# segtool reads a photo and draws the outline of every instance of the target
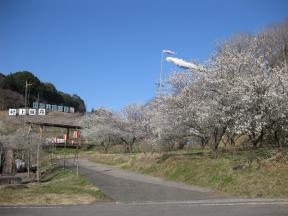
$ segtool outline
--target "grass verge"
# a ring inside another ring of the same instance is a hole
[[[224,195],[229,195],[253,198],[259,197],[268,198],[288,198],[288,167],[287,160],[276,159],[267,155],[267,153],[257,152],[249,153],[245,152],[232,155],[230,153],[221,155],[215,158],[206,152],[199,150],[192,152],[175,152],[163,154],[156,153],[120,154],[102,154],[95,152],[86,153],[89,159],[96,162],[111,165],[130,170],[159,177],[166,179],[209,188]]]
[[[15,185],[4,186],[0,187],[0,205],[49,205],[82,204],[88,204],[100,201],[106,200],[105,195],[96,187],[90,184],[84,179],[80,177],[76,176],[76,174],[69,170],[58,169],[47,175],[42,179],[44,183],[34,183],[26,185],[15,186]]]

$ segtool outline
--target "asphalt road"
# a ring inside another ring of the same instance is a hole
[[[221,197],[209,190],[161,180],[161,179],[122,170],[90,162],[81,158],[80,165],[80,174],[86,178],[92,183],[97,185],[104,193],[114,200],[113,202],[101,203],[90,205],[52,206],[0,206],[0,216],[8,216],[17,215],[26,216],[39,215],[48,216],[52,215],[73,216],[85,215],[118,216],[145,216],[149,215],[182,216],[192,215],[203,216],[255,216],[259,215],[264,216],[288,216],[288,199],[240,199],[225,197]]]
[[[192,187],[181,184],[166,181],[150,176],[138,174],[124,170],[104,165],[91,162],[84,158],[79,160],[80,166],[80,174],[93,184],[97,185],[106,195],[115,201],[128,203],[135,202],[151,202],[176,201],[199,200],[205,200],[219,198],[216,194],[211,191],[197,187]]]

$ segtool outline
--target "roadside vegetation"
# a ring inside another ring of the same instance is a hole
[[[143,153],[125,154],[121,153],[111,154],[106,154],[94,152],[87,152],[86,154],[92,161],[106,164],[130,170],[163,178],[165,179],[184,183],[209,188],[223,195],[230,195],[242,197],[257,198],[288,198],[288,154],[278,153],[273,150],[264,149],[251,151],[248,153],[244,151],[232,152],[226,151],[219,153],[217,157],[209,150],[195,149],[188,151],[178,151],[163,153]]]
[[[42,178],[41,183],[33,183],[21,185],[9,185],[0,187],[0,205],[39,205],[84,204],[88,204],[100,201],[108,200],[102,192],[96,187],[90,184],[84,179],[81,177],[76,176],[76,174],[68,170],[57,169]]]

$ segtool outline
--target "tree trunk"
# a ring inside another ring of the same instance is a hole
[[[282,149],[283,145],[282,147],[282,143],[280,139],[279,132],[278,130],[275,130],[274,135],[275,141],[276,139],[277,147],[280,149]]]
[[[224,128],[219,129],[221,128],[215,128],[213,135],[214,136],[213,139],[213,148],[216,152],[218,150],[219,144],[222,138],[226,131],[226,128],[228,127],[222,127]]]
[[[178,145],[178,149],[181,150],[183,150],[186,144],[186,142],[184,141],[179,141]]]
[[[253,149],[257,149],[257,146],[258,144],[262,139],[264,135],[264,129],[263,131],[262,129],[260,134],[256,139],[256,136],[254,132],[253,135],[253,140],[252,141]]]
[[[136,139],[134,136],[131,143],[130,141],[129,149],[131,154],[133,152],[133,148],[135,141],[136,143]]]
[[[208,143],[208,139],[205,137],[200,137],[201,142],[201,146],[203,150]]]
[[[107,155],[109,146],[110,140],[109,138],[108,140],[108,144],[106,143],[105,145],[105,141],[102,141],[100,144],[100,146],[102,146],[104,150],[104,154],[105,152]]]
[[[4,159],[3,174],[6,175],[11,175],[15,174],[15,166],[14,153],[12,149],[7,149],[5,152]]]
[[[129,143],[129,141],[126,141],[122,136],[121,139],[124,143],[125,145],[125,153],[132,153],[132,151],[133,145],[136,139],[132,138],[134,139]]]

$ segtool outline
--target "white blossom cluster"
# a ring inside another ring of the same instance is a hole
[[[173,74],[169,77],[169,94],[159,95],[144,105],[130,105],[119,115],[97,111],[85,117],[84,125],[88,136],[93,137],[101,143],[124,143],[131,149],[135,142],[144,139],[157,140],[156,144],[187,143],[192,139],[196,139],[203,146],[207,145],[214,149],[218,148],[219,144],[224,138],[233,144],[238,136],[245,135],[254,148],[262,144],[265,140],[271,144],[280,147],[286,144],[288,133],[288,72],[287,68],[288,62],[288,21],[281,24],[276,25],[257,35],[239,35],[218,45],[217,51],[211,58],[207,64],[200,67],[192,67],[180,72]]]

